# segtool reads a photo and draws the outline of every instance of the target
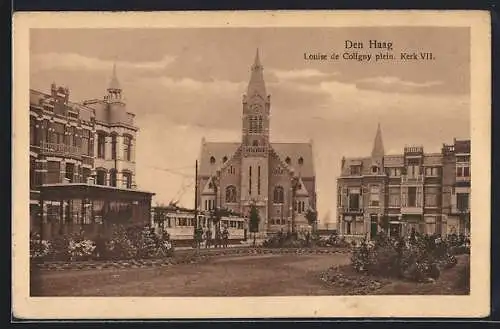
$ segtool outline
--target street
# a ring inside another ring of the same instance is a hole
[[[294,254],[270,255],[234,256],[213,257],[201,263],[181,264],[167,267],[151,268],[89,270],[43,271],[34,280],[32,296],[39,296],[274,296],[297,295],[330,295],[334,292],[320,281],[319,273],[334,265],[349,264],[349,254],[292,255]]]

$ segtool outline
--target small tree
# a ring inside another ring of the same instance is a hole
[[[309,225],[311,225],[313,229],[313,233],[317,232],[316,231],[317,217],[317,211],[314,210],[310,208],[307,211],[305,216],[308,221]]]
[[[257,209],[254,205],[252,205],[250,210],[249,227],[250,232],[254,233],[253,240],[253,245],[255,248],[256,240],[256,233],[258,232],[259,228],[260,216]]]

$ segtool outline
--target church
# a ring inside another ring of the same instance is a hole
[[[309,209],[316,210],[316,185],[312,142],[300,143],[274,143],[270,141],[271,96],[267,94],[263,71],[258,50],[257,50],[247,90],[242,99],[242,118],[241,140],[236,142],[212,142],[202,139],[199,161],[197,206],[200,211],[208,211],[217,208],[225,208],[247,216],[252,206],[257,208],[260,216],[259,235],[264,236],[268,233],[283,231],[297,232],[309,226],[305,215]]]

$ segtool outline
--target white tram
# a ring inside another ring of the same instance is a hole
[[[195,214],[194,210],[167,206],[168,207],[153,207],[151,211],[151,224],[158,232],[163,230],[169,233],[171,239],[175,245],[189,245],[193,243],[194,227],[194,220]],[[247,239],[248,232],[247,219],[243,217],[230,215],[232,216],[222,216],[218,224],[221,233],[227,227],[229,234],[229,239],[230,243],[238,243]],[[213,218],[209,213],[205,212],[201,212],[197,214],[198,220],[198,225],[206,232],[209,227],[212,232],[212,240],[215,236],[216,229]]]

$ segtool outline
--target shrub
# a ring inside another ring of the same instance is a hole
[[[66,261],[70,259],[69,248],[69,239],[67,236],[63,235],[59,235],[54,238],[50,243],[51,247],[49,253],[47,257],[51,259],[52,260],[62,261]]]
[[[86,260],[90,259],[93,254],[96,247],[95,242],[90,240],[76,239],[71,239],[68,246],[68,250],[71,260]]]
[[[112,235],[110,239],[105,243],[106,249],[103,255],[105,258],[114,259],[128,259],[132,258],[136,256],[136,248],[134,244],[130,239],[127,231],[123,226],[119,225],[114,225],[112,229]]]
[[[363,239],[358,247],[354,248],[351,258],[351,264],[356,271],[386,277],[402,277],[414,281],[422,281],[430,278],[435,279],[439,278],[440,274],[440,267],[446,269],[455,266],[457,262],[456,258],[448,252],[447,244],[432,236],[425,236],[414,233],[409,239],[405,239],[401,238],[392,240],[383,235],[379,237],[372,242]]]
[[[51,248],[50,242],[46,240],[41,240],[40,234],[36,233],[32,233],[30,237],[30,258],[33,259],[43,259],[49,255]]]

